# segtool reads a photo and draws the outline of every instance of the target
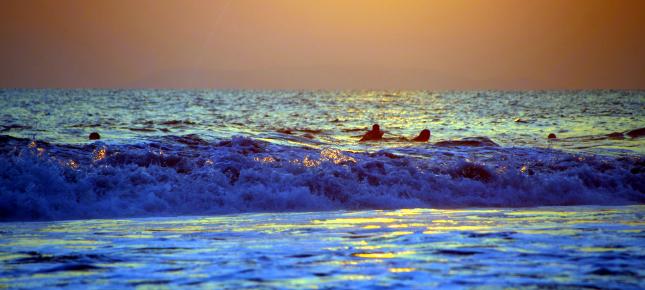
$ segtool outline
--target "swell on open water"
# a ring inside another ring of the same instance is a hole
[[[414,91],[398,92],[359,91],[351,92],[205,91],[149,90],[0,90],[0,220],[42,220],[214,214],[242,212],[300,211],[363,209],[498,207],[527,207],[557,205],[620,205],[645,203],[645,139],[637,129],[645,127],[645,91],[435,92]],[[386,132],[386,141],[359,143],[359,138],[375,122]],[[433,132],[429,143],[407,142],[425,127]],[[103,139],[96,141],[86,140],[90,132],[99,132]],[[554,133],[559,138],[547,140],[548,133]]]

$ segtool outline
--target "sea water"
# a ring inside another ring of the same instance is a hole
[[[644,139],[628,132],[645,126],[645,91],[429,92],[393,92],[353,91],[347,92],[120,90],[0,90],[0,221],[1,286],[21,288],[46,287],[164,286],[301,288],[306,287],[471,287],[485,285],[500,287],[559,287],[642,288],[643,266],[645,182]],[[377,122],[386,133],[382,142],[357,142],[372,124]],[[407,141],[427,127],[433,134],[429,143]],[[100,132],[102,140],[86,140],[89,132]]]
[[[470,288],[485,286],[492,288],[575,289],[641,289],[645,287],[644,206],[616,207],[584,206],[519,209],[455,209],[451,210],[421,209],[271,213],[126,219],[101,219],[46,222],[14,222],[1,225],[0,261],[3,265],[0,280],[0,287],[32,289],[65,287],[86,289],[139,287],[144,288],[183,288],[194,287],[214,289],[261,288],[278,289],[329,288],[384,288],[425,289],[437,287]]]

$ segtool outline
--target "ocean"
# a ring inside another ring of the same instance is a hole
[[[17,288],[197,287],[202,288],[478,288],[644,288],[645,262],[645,137],[645,91],[606,90],[588,91],[387,91],[102,90],[47,90],[0,89],[0,264],[0,287]],[[382,141],[358,142],[376,122],[385,133]],[[410,142],[423,128],[431,130],[430,142]],[[91,132],[100,133],[101,140],[87,140]]]

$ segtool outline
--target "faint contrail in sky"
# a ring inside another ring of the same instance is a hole
[[[206,55],[206,50],[209,43],[210,43],[216,29],[224,12],[229,5],[231,0],[226,0],[221,6],[221,8],[217,14],[210,29],[208,29],[208,33],[198,51],[196,58],[196,62],[194,67],[197,68],[201,66],[199,65],[203,62]]]

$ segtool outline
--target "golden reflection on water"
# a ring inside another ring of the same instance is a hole
[[[403,273],[412,272],[416,270],[416,268],[390,268],[388,269],[390,272],[397,273]]]
[[[94,161],[99,161],[105,159],[105,158],[107,155],[107,150],[105,147],[101,147],[93,152],[93,156],[92,157]]]
[[[414,234],[414,232],[410,231],[393,231],[395,232],[390,232],[382,235],[381,237],[387,238],[391,237],[395,237],[407,235]]]
[[[365,250],[374,250],[386,248],[395,248],[396,246],[392,244],[374,245],[367,245],[369,244],[365,241],[361,241],[360,244],[364,244],[355,247],[356,249]]]
[[[456,231],[464,231],[483,232],[491,230],[491,226],[483,225],[462,225],[458,226],[432,226],[428,227],[426,231],[422,232],[425,234],[435,234],[451,232]]]
[[[302,160],[298,159],[289,160],[288,162],[292,164],[301,164],[306,167],[316,167],[320,166],[324,162],[329,162],[338,165],[343,165],[349,163],[356,163],[356,159],[350,156],[343,154],[343,152],[337,149],[329,148],[323,148],[319,154],[319,158],[315,158],[308,155],[306,155]],[[272,156],[265,156],[263,157],[254,157],[254,161],[262,163],[275,163],[279,161]]]
[[[356,163],[356,159],[350,156],[344,155],[340,150],[336,149],[329,148],[325,148],[320,152],[321,160],[326,160],[331,162],[335,164],[341,164],[350,162],[352,163]]]
[[[620,221],[620,223],[625,225],[640,226],[645,226],[645,221],[641,220],[639,221]]]
[[[402,217],[407,216],[412,216],[424,213],[430,212],[433,210],[425,209],[421,209],[417,208],[415,209],[402,209],[390,212],[385,212],[384,215],[387,216],[398,216]]]
[[[374,259],[391,259],[393,258],[406,256],[415,254],[417,252],[413,251],[403,251],[399,252],[375,252],[355,253],[351,255],[355,257]]]
[[[373,279],[373,276],[365,275],[343,275],[339,277],[342,280],[354,281],[369,280]]]
[[[254,157],[254,160],[258,162],[265,163],[275,163],[276,161],[276,159],[274,157],[270,156],[266,156],[262,158],[258,157]],[[210,163],[212,164],[212,160]]]
[[[576,249],[579,251],[584,252],[616,252],[627,251],[630,249],[622,248],[617,248],[599,247],[581,247]]]
[[[321,161],[316,159],[311,159],[307,154],[302,161],[302,164],[306,167],[316,167],[320,165],[321,163]]]
[[[65,164],[70,168],[73,169],[78,169],[79,167],[78,163],[75,161],[71,159]]]
[[[388,228],[397,229],[402,228],[421,227],[425,226],[425,224],[419,223],[403,223],[399,224],[391,224],[387,226]]]
[[[72,239],[74,240],[60,239],[54,239],[32,238],[20,238],[8,242],[4,242],[0,243],[1,246],[6,246],[10,247],[19,246],[28,247],[32,247],[36,248],[46,246],[60,246],[71,249],[77,248],[88,249],[93,249],[98,247],[107,242],[103,241]]]
[[[362,229],[378,229],[382,227],[379,225],[367,225],[362,227],[364,228]]]
[[[372,253],[355,253],[351,256],[363,258],[378,259],[388,259],[396,257],[394,253],[385,253],[376,252]]]
[[[358,224],[363,224],[386,223],[392,223],[397,221],[397,219],[389,218],[385,218],[375,217],[373,218],[343,218],[327,220],[314,220],[313,223],[316,224],[335,225],[348,226],[352,226]]]
[[[545,278],[550,281],[578,281],[565,262],[552,257],[559,255],[574,255],[585,258],[616,253],[625,254],[643,252],[640,248],[593,239],[596,232],[584,231],[585,227],[594,227],[596,223],[609,223],[607,216],[623,217],[626,212],[644,212],[645,205],[612,211],[592,210],[578,211],[567,208],[515,209],[506,210],[488,209],[441,210],[431,209],[409,209],[389,211],[345,211],[312,213],[248,214],[208,217],[163,218],[157,219],[71,221],[47,224],[28,234],[0,243],[0,262],[29,258],[28,254],[6,251],[15,248],[50,249],[70,249],[76,252],[117,251],[121,261],[94,263],[102,269],[84,273],[98,275],[117,269],[132,273],[166,269],[155,273],[168,279],[208,279],[229,273],[237,273],[249,267],[256,273],[265,273],[263,269],[277,263],[286,267],[286,272],[306,269],[301,272],[283,277],[266,277],[262,285],[280,288],[313,288],[326,283],[372,281],[390,281],[413,275],[429,276],[469,277],[479,272],[504,271],[511,277],[519,269],[535,270],[535,258],[544,265],[562,270],[563,274]],[[629,237],[642,232],[642,220],[616,220],[607,230]],[[77,271],[38,274],[41,279],[67,279],[75,277]],[[159,264],[158,257],[175,260],[169,265]],[[210,285],[221,289],[222,285],[209,280],[200,286]],[[145,279],[130,279],[144,283]],[[314,277],[311,272],[321,274]]]
[[[547,235],[560,235],[571,236],[577,234],[579,231],[575,229],[569,229],[551,228],[547,228],[545,229],[522,229],[518,230],[518,232],[526,234]]]

